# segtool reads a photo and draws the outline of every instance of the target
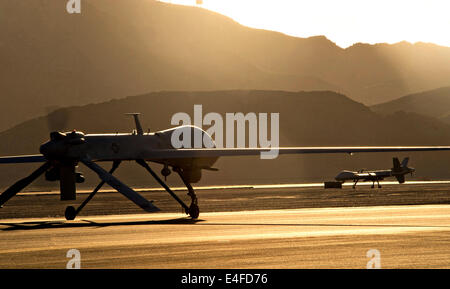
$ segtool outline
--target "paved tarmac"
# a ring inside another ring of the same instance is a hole
[[[367,252],[372,249],[378,250],[380,259],[375,262],[383,268],[450,268],[450,204],[430,205],[377,206],[236,211],[202,213],[198,220],[193,220],[178,213],[137,214],[94,216],[80,216],[76,221],[66,221],[61,218],[21,218],[0,220],[0,268],[65,268],[70,259],[66,254],[71,248],[80,251],[80,268],[366,268],[368,262],[373,261],[374,255],[367,256]]]

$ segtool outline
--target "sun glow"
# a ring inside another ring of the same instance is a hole
[[[402,41],[415,42],[429,42],[450,47],[450,0],[379,0],[375,1],[347,0],[317,0],[313,1],[295,0],[175,0],[162,0],[173,4],[194,5],[220,13],[230,17],[242,24],[251,27],[278,31],[290,35],[301,37],[324,35],[341,47],[348,47],[357,42],[370,43],[393,43]]]

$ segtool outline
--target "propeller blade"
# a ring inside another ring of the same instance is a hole
[[[49,162],[46,162],[40,167],[28,176],[18,181],[10,187],[4,192],[0,195],[0,207],[19,192],[23,189],[30,184],[47,170],[51,166]]]
[[[154,212],[161,210],[155,206],[139,194],[124,184],[119,180],[112,175],[96,164],[88,160],[81,160],[81,162],[98,174],[99,177],[105,182],[122,194],[137,205],[143,209],[148,212]]]
[[[64,108],[60,108],[56,106],[50,106],[46,108],[48,113],[47,116],[47,122],[48,128],[50,132],[56,131],[60,131],[66,129],[68,124],[69,118],[68,110]]]

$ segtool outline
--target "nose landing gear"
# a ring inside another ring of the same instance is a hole
[[[91,194],[90,194],[76,210],[73,206],[68,206],[65,211],[65,216],[66,220],[74,220],[79,213],[84,207],[94,196],[100,189],[105,183],[104,181],[101,181]],[[120,164],[120,161],[114,161],[111,170],[108,172],[111,174],[117,169]],[[84,178],[83,176],[83,180],[84,182]]]

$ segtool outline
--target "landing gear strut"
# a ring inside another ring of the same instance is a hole
[[[193,219],[197,219],[199,215],[200,211],[198,205],[198,200],[194,190],[193,189],[191,185],[186,179],[183,174],[183,172],[181,168],[174,168],[174,171],[177,172],[188,190],[188,194],[191,198],[191,204],[189,208],[189,214]]]
[[[136,160],[137,163],[146,169],[163,188],[181,205],[185,212],[187,214],[193,219],[197,219],[199,215],[200,211],[198,206],[198,202],[196,194],[191,185],[184,177],[182,169],[178,168],[174,168],[174,171],[179,174],[183,182],[186,186],[188,190],[188,194],[191,198],[191,203],[189,207],[169,188],[165,182],[161,180],[157,174],[151,169],[145,161],[141,159],[142,160]]]
[[[356,189],[356,186],[358,182],[358,179],[356,179],[355,181],[354,179],[353,189]]]
[[[95,195],[98,191],[105,183],[103,180],[94,190],[83,202],[76,210],[73,206],[68,206],[65,211],[65,216],[66,220],[74,220],[76,217],[80,212],[86,205]],[[108,172],[111,174],[116,170],[121,162],[119,161],[114,161],[111,170]]]

